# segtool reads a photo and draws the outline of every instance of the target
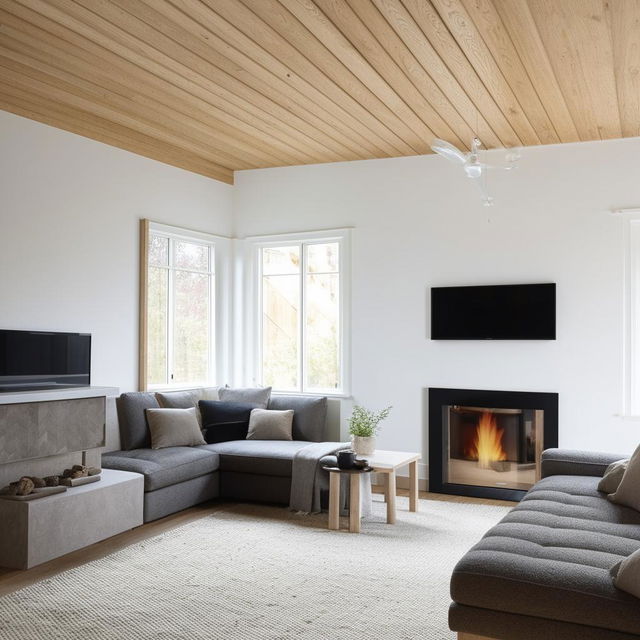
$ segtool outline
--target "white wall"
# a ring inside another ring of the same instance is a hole
[[[92,384],[120,387],[123,392],[137,387],[138,324],[138,220],[142,218],[228,236],[231,230],[232,186],[4,112],[0,112],[0,327],[9,328],[90,332],[93,336],[92,355]],[[108,436],[111,444],[114,433],[112,428]]]
[[[491,175],[494,208],[483,208],[474,187],[456,166],[437,156],[392,159],[238,172],[234,195],[234,231],[239,236],[353,226],[352,341],[352,388],[355,401],[375,409],[391,403],[395,407],[378,441],[381,447],[423,451],[426,461],[425,388],[432,386],[558,392],[560,401],[560,446],[628,452],[640,442],[640,422],[621,419],[623,316],[623,220],[607,214],[610,207],[640,205],[640,189],[637,166],[640,151],[640,139],[526,148],[518,171]],[[558,340],[546,342],[450,342],[428,340],[428,295],[430,286],[546,282],[557,282]]]

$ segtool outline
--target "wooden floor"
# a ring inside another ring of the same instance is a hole
[[[229,503],[217,501],[199,505],[150,523],[141,526],[85,548],[71,553],[28,570],[0,569],[0,597],[72,568],[76,567],[172,529],[204,517],[228,506]],[[459,502],[506,506],[514,506],[514,502],[472,498],[420,492],[420,499],[449,502]],[[408,490],[398,488],[398,495],[408,496]],[[382,487],[374,487],[374,493],[382,493]]]

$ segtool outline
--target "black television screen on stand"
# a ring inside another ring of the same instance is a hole
[[[431,291],[431,339],[436,340],[556,340],[556,287],[555,283],[483,286],[433,287]]]
[[[81,387],[90,385],[91,350],[91,334],[10,330],[0,329],[0,392],[8,392]]]

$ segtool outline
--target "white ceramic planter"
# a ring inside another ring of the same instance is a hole
[[[369,437],[351,436],[352,448],[357,455],[364,456],[371,455],[375,452],[376,446],[376,436]]]

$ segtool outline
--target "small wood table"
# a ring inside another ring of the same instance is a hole
[[[420,453],[376,450],[374,454],[362,457],[367,459],[369,465],[375,472],[385,474],[385,498],[387,505],[387,523],[392,524],[396,523],[396,470],[401,467],[409,465],[410,483],[410,497],[409,501],[410,511],[414,512],[418,511],[418,473],[417,464],[421,457]]]
[[[360,476],[366,473],[370,473],[371,469],[366,470],[354,469],[341,469],[337,467],[323,467],[330,475],[329,510],[329,521],[328,528],[331,530],[340,530],[340,474],[346,474],[350,476],[349,513],[349,531],[353,533],[360,533],[361,529],[361,507],[360,484]]]

